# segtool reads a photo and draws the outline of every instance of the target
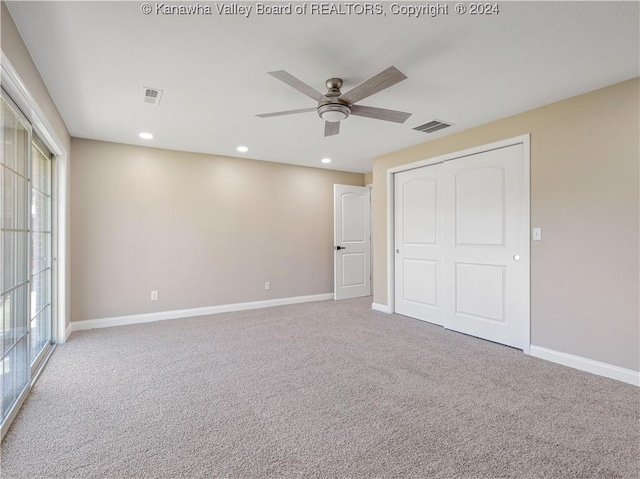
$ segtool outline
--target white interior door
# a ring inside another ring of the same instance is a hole
[[[394,188],[396,211],[395,220],[395,311],[400,314],[442,325],[442,289],[441,285],[442,269],[442,209],[441,164],[396,173],[394,180]]]
[[[371,292],[370,272],[371,252],[370,221],[370,191],[368,187],[361,187],[335,184],[334,189],[334,296],[336,300],[365,296],[369,296]]]
[[[523,176],[523,145],[514,145],[444,163],[445,191],[445,237],[444,260],[446,264],[444,281],[445,327],[479,337],[518,348],[523,348],[525,264],[528,264],[528,230],[525,222]]]
[[[395,312],[419,319],[443,325],[447,328],[518,348],[525,347],[525,328],[527,321],[526,293],[529,256],[528,239],[528,216],[526,196],[523,145],[517,144],[395,174],[394,179],[394,286]]]

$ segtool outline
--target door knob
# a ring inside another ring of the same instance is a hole
[[[346,247],[338,246],[336,246],[335,249],[338,250],[346,249]]]
[[[513,260],[515,261],[519,261],[520,260],[520,256],[516,254],[516,255],[513,256]]]

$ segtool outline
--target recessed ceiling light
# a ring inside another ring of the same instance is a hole
[[[329,158],[323,158],[321,161],[321,162],[327,164],[325,163],[330,163],[331,161],[331,159]]]
[[[242,152],[243,153],[248,151],[248,147],[244,146],[238,146],[237,149],[238,152]]]
[[[150,140],[154,138],[153,134],[146,132],[142,132],[138,135],[141,139]]]

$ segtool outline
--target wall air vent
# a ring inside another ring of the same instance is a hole
[[[452,124],[444,122],[438,120],[434,120],[421,125],[417,126],[412,129],[426,133],[432,133],[439,130],[452,126]]]
[[[149,104],[158,106],[160,102],[162,95],[163,91],[161,90],[148,87],[143,87],[143,102]]]

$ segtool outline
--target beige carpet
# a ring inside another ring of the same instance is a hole
[[[517,350],[458,334],[412,319],[372,312],[369,298],[336,302],[330,301],[74,333],[68,343],[57,350],[2,445],[2,478],[170,478],[253,477],[570,478],[637,478],[640,470],[639,388],[526,356]]]

